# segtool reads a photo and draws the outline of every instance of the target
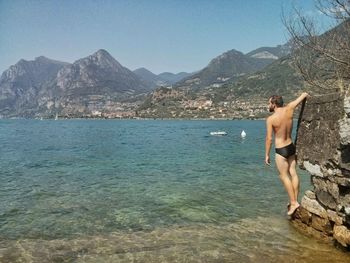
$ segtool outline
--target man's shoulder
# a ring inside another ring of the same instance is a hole
[[[271,123],[274,118],[274,114],[271,115],[266,118],[266,123]]]
[[[294,106],[290,103],[288,103],[285,107],[286,112],[291,113],[293,114],[295,109],[295,107],[292,107]]]

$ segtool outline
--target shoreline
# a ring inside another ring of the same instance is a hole
[[[53,120],[51,121],[62,120],[136,120],[134,121],[142,120],[153,121],[151,120],[163,121],[161,120],[167,121],[171,120],[178,121],[229,121],[250,120],[264,120],[267,118],[86,118],[82,117],[70,118],[57,118],[59,119],[51,118],[42,118],[44,119],[36,118],[14,117],[10,117],[12,118],[1,118],[0,121],[3,120],[40,120],[38,121],[47,120]]]
[[[152,261],[164,260],[169,261],[181,260],[226,261],[250,261],[258,258],[268,262],[273,261],[286,261],[290,256],[285,254],[285,248],[289,251],[297,261],[314,262],[315,257],[320,260],[325,258],[343,262],[349,259],[349,255],[338,249],[331,246],[325,241],[316,241],[299,233],[296,229],[290,227],[290,223],[282,217],[259,217],[255,219],[247,218],[234,222],[222,225],[212,224],[195,224],[183,226],[179,225],[155,228],[149,231],[117,231],[106,234],[82,235],[70,238],[60,238],[48,240],[28,238],[12,240],[2,240],[2,250],[0,254],[0,260],[11,261],[19,261],[29,259],[40,262],[49,260],[60,261],[75,261],[79,262],[92,261],[108,261],[129,262],[133,259],[137,261],[146,258]],[[304,249],[304,254],[296,253],[299,249]],[[282,250],[276,244],[285,244]],[[226,238],[226,242],[222,243],[222,237]],[[254,251],[255,246],[261,248]],[[289,242],[292,237],[294,242]],[[312,260],[306,259],[313,256]],[[258,238],[264,236],[264,239]]]

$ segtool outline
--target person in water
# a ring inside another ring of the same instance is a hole
[[[276,154],[275,159],[277,168],[279,172],[279,176],[288,194],[290,201],[287,214],[292,215],[299,206],[298,200],[299,184],[299,179],[296,170],[296,149],[291,137],[293,122],[293,114],[295,109],[303,100],[309,96],[308,93],[304,92],[296,99],[285,106],[283,104],[282,96],[273,95],[269,100],[269,111],[274,113],[266,119],[266,125],[267,130],[266,137],[266,146],[265,163],[270,166],[270,151],[272,142],[273,132],[275,137],[275,148]]]

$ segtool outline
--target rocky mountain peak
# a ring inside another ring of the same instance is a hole
[[[241,52],[234,49],[227,51],[213,59],[210,63],[220,63],[222,60],[233,59],[244,57],[244,54]]]
[[[50,59],[44,56],[38,56],[40,57],[36,57],[35,60],[36,61],[41,61],[45,62],[48,61],[52,61]]]
[[[73,92],[77,98],[81,97],[82,95],[87,96],[93,95],[121,93],[130,92],[132,93],[146,90],[145,85],[138,77],[138,76],[128,69],[124,67],[105,50],[101,49],[90,55],[77,61],[59,71],[56,79],[57,87],[67,95]]]
[[[121,68],[123,68],[123,66],[116,60],[105,50],[104,49],[100,49],[94,53],[86,58],[81,60],[85,60],[88,64],[89,63],[95,64],[101,67],[106,68],[111,67],[116,69]]]
[[[43,56],[39,56],[33,60],[28,60],[20,59],[16,64],[11,66],[6,70],[3,73],[1,77],[1,81],[14,81],[18,82],[19,78],[25,78],[25,81],[29,81],[39,82],[45,79],[49,79],[55,76],[59,70],[59,69],[68,64],[68,63],[52,60],[48,58]]]

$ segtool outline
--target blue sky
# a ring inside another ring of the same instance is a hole
[[[74,0],[40,1],[0,0],[0,73],[21,59],[31,60],[41,55],[54,59],[71,63],[78,59],[89,55],[102,48],[106,50],[123,65],[132,70],[140,67],[144,67],[157,74],[166,71],[176,73],[181,71],[192,72],[205,67],[211,59],[228,50],[235,49],[245,53],[262,46],[275,46],[286,42],[288,35],[281,21],[281,11],[283,7],[287,12],[293,3],[302,8],[305,12],[316,13],[312,0],[172,0],[141,0],[137,1],[127,0],[99,0]]]

